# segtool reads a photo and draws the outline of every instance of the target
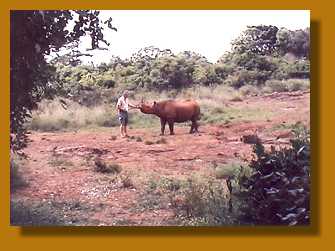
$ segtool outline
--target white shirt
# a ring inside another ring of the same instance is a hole
[[[118,100],[117,105],[117,107],[121,108],[123,110],[128,112],[128,99],[126,98],[123,97],[125,96],[121,96]]]

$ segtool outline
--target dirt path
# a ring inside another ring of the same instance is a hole
[[[274,94],[261,97],[251,97],[241,102],[231,102],[227,105],[236,108],[250,107],[259,108],[265,107],[274,114],[271,118],[263,121],[241,121],[227,124],[205,125],[200,128],[200,134],[188,135],[189,128],[176,125],[176,135],[159,136],[159,128],[130,130],[132,138],[122,139],[117,136],[118,128],[112,128],[106,132],[97,131],[44,133],[33,132],[29,135],[31,141],[26,151],[29,158],[24,170],[24,176],[29,186],[16,190],[12,195],[12,200],[21,201],[52,202],[69,202],[58,205],[67,212],[64,217],[80,216],[83,221],[75,222],[69,220],[68,224],[119,225],[160,225],[173,224],[173,211],[168,208],[164,208],[145,210],[137,210],[145,185],[151,177],[168,177],[185,178],[195,173],[208,174],[213,162],[226,163],[232,160],[242,160],[251,158],[252,146],[241,141],[243,135],[257,134],[263,142],[276,145],[285,145],[291,136],[288,130],[270,130],[280,124],[290,124],[300,121],[309,124],[309,104],[310,96],[308,92]],[[122,180],[117,180],[116,175],[108,175],[95,172],[90,157],[98,157],[107,163],[118,163],[122,168],[123,178],[131,177],[133,185],[128,187],[121,186]]]

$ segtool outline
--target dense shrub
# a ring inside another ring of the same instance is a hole
[[[270,151],[265,151],[264,146],[259,143],[254,146],[255,159],[251,161],[250,166],[254,171],[253,175],[242,184],[247,190],[246,201],[247,205],[247,209],[244,213],[244,221],[254,224],[269,225],[295,225],[308,224],[310,221],[310,148],[309,131],[298,126],[294,131],[297,138],[291,141],[292,147],[277,150],[272,146]]]

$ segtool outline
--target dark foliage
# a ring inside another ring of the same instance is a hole
[[[297,138],[291,141],[292,147],[279,150],[275,150],[272,146],[270,151],[265,151],[264,146],[260,143],[255,144],[254,151],[256,158],[251,162],[250,167],[254,169],[254,173],[250,178],[245,181],[243,185],[247,190],[246,199],[247,197],[247,209],[244,213],[244,221],[254,224],[269,225],[296,225],[309,224],[310,220],[310,148],[309,133],[300,129],[296,129]]]
[[[72,48],[76,47],[80,38],[85,35],[91,36],[91,49],[96,49],[100,47],[100,42],[109,45],[105,38],[104,40],[102,22],[99,18],[99,11],[56,11],[11,11],[10,14],[11,28],[10,26],[11,46],[10,51],[11,55],[10,66],[11,83],[10,98],[10,109],[11,135],[10,139],[11,149],[16,152],[25,147],[27,142],[26,132],[23,126],[26,121],[30,116],[30,112],[43,97],[47,97],[53,94],[52,90],[53,78],[55,68],[46,63],[45,56],[57,51],[64,46],[68,46]],[[68,30],[67,26],[70,21],[75,21],[73,30]],[[116,29],[111,26],[111,19],[105,21],[109,28]],[[78,15],[78,20],[75,20],[74,15]]]

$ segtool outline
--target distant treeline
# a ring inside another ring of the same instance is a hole
[[[215,63],[211,63],[203,56],[195,52],[187,51],[177,54],[168,49],[162,50],[153,46],[144,48],[132,55],[132,57],[124,60],[118,57],[112,57],[108,64],[102,63],[98,66],[81,65],[81,61],[69,54],[59,57],[51,62],[53,67],[49,70],[54,71],[53,86],[59,86],[58,91],[74,94],[81,90],[87,90],[98,87],[105,88],[128,89],[144,88],[144,90],[166,90],[183,88],[198,85],[210,86],[224,84],[235,88],[239,88],[245,85],[262,86],[268,80],[283,80],[293,78],[309,78],[310,67],[309,54],[310,44],[309,29],[292,31],[284,28],[279,29],[274,26],[250,26],[233,42],[231,51],[226,53]]]

